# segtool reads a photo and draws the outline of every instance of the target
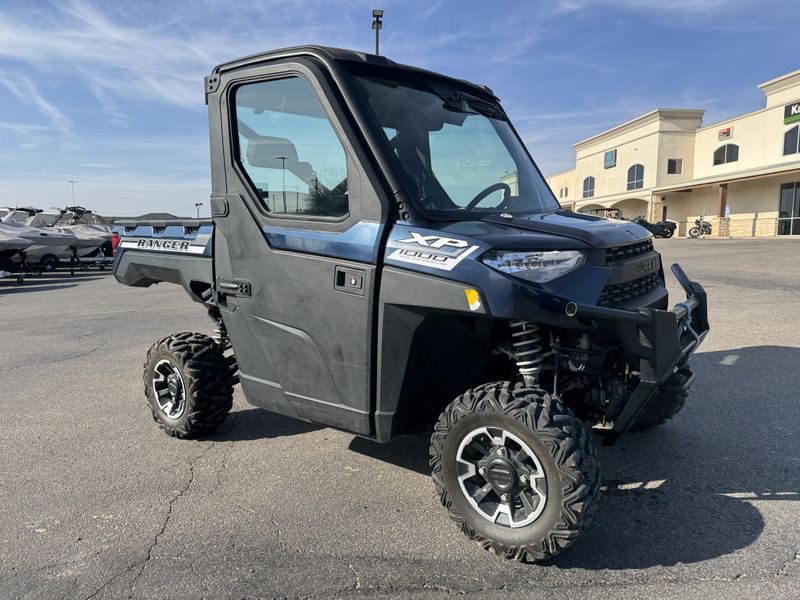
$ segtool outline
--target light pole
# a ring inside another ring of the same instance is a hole
[[[287,213],[286,198],[285,172],[285,161],[290,157],[280,156],[276,158],[282,161],[282,187],[283,209],[283,214]]]
[[[379,56],[379,32],[382,28],[382,20],[384,11],[381,9],[374,9],[372,12],[373,20],[372,25],[372,29],[375,30],[375,54]]]
[[[199,214],[199,210],[202,205],[203,207],[203,203],[201,202],[196,202],[195,205],[197,217],[198,220],[200,218]]]
[[[79,182],[72,180],[67,180],[67,182],[71,184],[72,204],[74,207],[75,205],[75,184]]]

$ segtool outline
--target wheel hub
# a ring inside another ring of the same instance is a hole
[[[168,389],[170,394],[173,399],[177,399],[179,395],[180,391],[180,381],[176,374],[170,375],[167,380],[168,382]]]
[[[505,493],[516,487],[519,480],[517,471],[513,464],[508,460],[502,457],[498,457],[491,460],[485,469],[487,481],[492,484],[493,488],[501,493]]]
[[[547,500],[547,482],[541,462],[530,446],[517,436],[499,427],[481,427],[467,434],[461,441],[456,457],[459,485],[466,499],[481,516],[494,523],[512,528],[522,527],[533,522],[541,515]]]
[[[170,419],[177,419],[182,415],[185,409],[185,388],[182,376],[176,365],[165,359],[158,362],[154,367],[152,385],[154,397],[159,409]]]

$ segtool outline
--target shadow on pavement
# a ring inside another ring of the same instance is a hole
[[[614,447],[602,447],[597,438],[604,484],[594,522],[575,544],[548,564],[562,568],[603,569],[635,569],[698,562],[735,552],[752,544],[764,530],[764,518],[752,501],[800,501],[800,462],[797,457],[797,432],[800,428],[796,400],[800,383],[800,348],[763,346],[694,355],[691,363],[698,374],[686,408],[674,421],[655,431],[627,435]],[[384,445],[355,437],[350,446],[351,450],[427,475],[428,435],[400,438]]]
[[[6,285],[0,284],[0,297],[8,295],[13,295],[38,291],[53,291],[77,287],[78,283],[52,284],[44,284],[33,287],[27,287],[27,283],[25,284],[20,284]]]
[[[611,448],[598,445],[604,481],[595,520],[574,546],[548,563],[561,568],[604,569],[637,569],[703,561],[737,551],[752,544],[764,530],[764,519],[752,500],[800,501],[800,464],[797,441],[798,417],[796,401],[800,378],[800,348],[761,346],[695,355],[691,361],[697,376],[685,410],[664,427],[647,433],[627,435]],[[355,437],[348,447],[353,451],[419,473],[428,474],[428,434],[400,438],[386,445]],[[293,435],[315,430],[316,426],[256,409],[240,412],[236,423],[216,439],[237,440]]]
[[[760,346],[694,355],[691,361],[697,377],[685,409],[673,422],[649,433],[631,434],[612,448],[599,448],[605,486],[593,524],[575,545],[550,563],[563,568],[625,569],[698,562],[731,553],[751,545],[764,530],[764,518],[752,501],[800,501],[800,462],[797,457],[798,415],[796,401],[800,377],[800,348]]]
[[[25,275],[23,283],[17,283],[14,276],[8,278],[0,279],[0,296],[5,295],[44,291],[53,291],[77,286],[82,282],[103,279],[113,274],[109,271],[76,271],[74,276],[67,272],[57,271],[48,273]]]
[[[430,475],[429,456],[429,448],[432,428],[431,432],[397,438],[388,443],[382,444],[372,440],[358,437],[354,438],[348,446],[351,451],[425,475]]]
[[[242,441],[299,435],[322,429],[322,426],[281,415],[259,408],[252,407],[231,414],[222,427],[213,435],[205,439],[216,441]]]

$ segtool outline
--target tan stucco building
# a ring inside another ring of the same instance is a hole
[[[765,108],[712,125],[702,126],[703,111],[688,109],[657,109],[575,144],[576,167],[547,177],[550,187],[563,206],[578,211],[630,218],[641,215],[651,220],[667,219],[678,223],[678,235],[685,235],[701,214],[712,223],[714,236],[752,236],[800,235],[800,74],[799,70],[759,85],[765,96]]]

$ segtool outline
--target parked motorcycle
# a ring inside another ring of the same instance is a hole
[[[696,238],[702,236],[710,235],[712,231],[712,227],[710,223],[704,220],[703,216],[699,217],[701,218],[695,220],[695,227],[692,227],[689,231],[689,237]]]
[[[643,227],[652,233],[656,238],[669,238],[673,236],[677,226],[674,222],[666,221],[662,221],[655,223],[651,223],[642,217],[638,216],[633,219],[633,222]]]

